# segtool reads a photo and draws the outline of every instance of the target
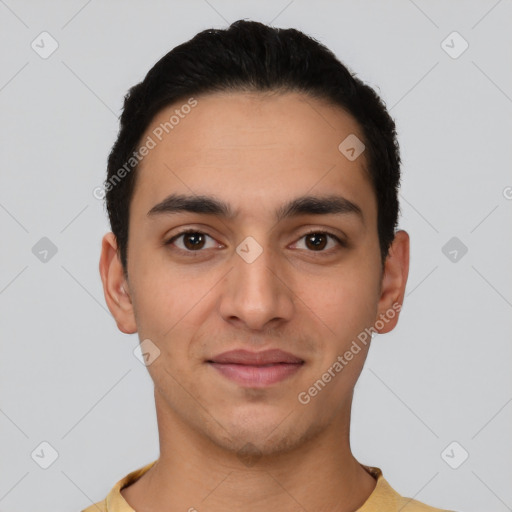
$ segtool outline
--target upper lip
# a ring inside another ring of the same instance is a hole
[[[210,362],[221,364],[262,365],[284,363],[292,364],[303,363],[304,361],[294,355],[278,349],[271,349],[259,352],[253,352],[245,350],[233,350],[222,353],[207,361]]]

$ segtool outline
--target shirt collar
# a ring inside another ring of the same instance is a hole
[[[401,497],[389,484],[385,479],[380,468],[361,464],[362,467],[373,477],[377,480],[376,486],[371,494],[357,512],[382,512],[395,511],[400,502]],[[152,467],[157,462],[156,460],[130,473],[116,483],[109,493],[106,498],[106,508],[107,512],[136,512],[125,500],[120,491],[125,487],[132,484]]]

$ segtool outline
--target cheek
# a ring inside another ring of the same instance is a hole
[[[321,279],[317,278],[313,279],[303,280],[299,295],[312,313],[312,318],[317,320],[322,331],[331,336],[337,336],[341,343],[356,336],[373,322],[377,313],[378,297],[378,287],[377,276],[371,274],[360,267],[352,267],[334,269]]]
[[[180,375],[189,362],[196,365],[200,358],[197,353],[201,348],[195,341],[213,314],[215,295],[210,292],[221,277],[214,272],[208,272],[203,276],[189,269],[179,269],[168,264],[159,266],[153,263],[143,268],[139,267],[134,288],[136,292],[133,303],[140,340],[149,339],[155,343],[160,351],[161,358],[158,363],[164,362],[165,367],[175,375]],[[157,373],[161,363],[147,367],[155,378],[166,377]]]
[[[180,331],[180,327],[185,323],[189,315],[193,316],[194,307],[203,294],[200,281],[193,279],[185,279],[180,272],[167,270],[156,264],[153,264],[135,274],[133,303],[140,337],[149,338],[153,337],[157,338],[162,337],[167,338]]]

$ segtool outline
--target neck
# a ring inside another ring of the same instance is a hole
[[[155,392],[160,440],[160,456],[157,462],[136,482],[122,491],[122,495],[132,508],[141,512],[148,510],[174,510],[220,512],[226,510],[226,503],[230,504],[228,509],[242,509],[247,512],[258,512],[270,510],[289,512],[298,508],[329,512],[354,512],[365,502],[375,487],[376,481],[357,461],[351,453],[349,440],[350,408],[323,431],[305,440],[295,449],[279,454],[243,457],[216,445],[173,415]]]

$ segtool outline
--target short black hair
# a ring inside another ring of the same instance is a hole
[[[129,224],[129,209],[136,181],[137,159],[133,157],[146,130],[157,113],[167,106],[194,96],[222,92],[299,92],[342,108],[354,117],[362,131],[368,173],[376,195],[378,212],[378,231],[382,268],[394,237],[399,215],[398,189],[400,184],[400,158],[395,125],[380,97],[342,64],[331,51],[317,40],[293,28],[285,29],[272,27],[256,21],[238,20],[225,29],[207,29],[171,50],[152,67],[142,82],[130,88],[125,97],[119,132],[109,156],[105,192],[106,204],[112,231],[116,237],[120,260],[127,276],[127,251]]]

